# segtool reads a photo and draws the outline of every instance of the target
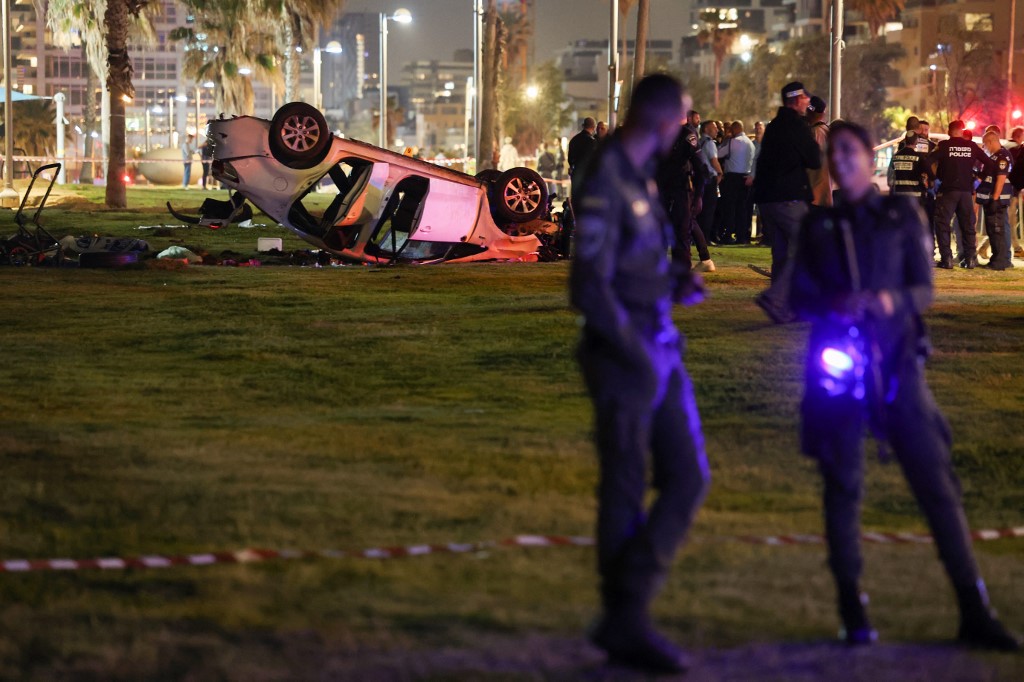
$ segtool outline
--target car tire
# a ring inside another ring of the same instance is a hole
[[[308,169],[320,164],[326,157],[330,147],[332,135],[325,118],[319,110],[304,102],[293,102],[284,105],[276,112],[271,122],[269,134],[269,144],[272,155],[279,162],[293,169]]]
[[[499,220],[517,223],[527,222],[540,216],[545,210],[547,198],[546,184],[537,172],[528,168],[518,167],[504,171],[496,182],[491,197],[494,213]]]
[[[137,264],[139,259],[137,253],[131,252],[114,253],[108,252],[88,252],[80,255],[79,260],[79,267],[86,268],[119,268]]]

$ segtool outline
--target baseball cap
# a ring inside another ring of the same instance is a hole
[[[815,113],[823,113],[826,108],[826,103],[823,99],[818,96],[810,96],[810,103],[808,107],[808,110]]]
[[[781,91],[782,100],[784,101],[791,98],[796,97],[802,94],[809,96],[802,82],[798,82],[791,82],[784,86]]]

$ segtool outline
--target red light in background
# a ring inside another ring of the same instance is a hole
[[[1012,113],[1012,118],[1015,120],[1019,120],[1024,114],[1020,109],[1015,109]]]
[[[127,174],[126,173],[123,177],[123,181],[127,184],[131,184],[131,177]]]
[[[976,121],[972,120],[970,120],[966,122],[966,129],[973,131],[976,127]]]

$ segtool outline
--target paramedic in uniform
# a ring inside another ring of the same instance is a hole
[[[862,569],[859,518],[864,462],[863,438],[866,424],[880,442],[888,442],[932,531],[938,553],[956,593],[960,609],[959,640],[969,645],[1002,650],[1018,650],[1021,642],[1001,624],[989,606],[986,591],[972,552],[970,531],[961,502],[959,482],[951,465],[951,433],[926,383],[923,364],[928,342],[921,316],[932,300],[931,241],[918,203],[896,195],[885,197],[876,192],[872,183],[874,153],[868,131],[853,123],[835,122],[828,136],[828,160],[841,195],[837,207],[810,214],[803,224],[798,241],[791,294],[792,309],[812,322],[802,411],[801,445],[805,454],[817,460],[824,482],[824,505],[828,560],[837,588],[843,640],[850,644],[868,644],[877,637],[870,625],[858,583]],[[873,359],[861,383],[848,381],[857,351],[843,352],[844,362],[836,349],[854,348],[858,338]]]
[[[589,634],[591,641],[606,652],[612,661],[655,672],[679,672],[688,668],[685,654],[655,631],[648,610],[705,495],[710,478],[692,385],[681,360],[682,339],[670,316],[674,302],[695,303],[703,296],[699,276],[669,262],[673,231],[660,202],[653,174],[655,158],[667,155],[678,135],[684,107],[682,85],[669,75],[657,74],[645,77],[634,90],[624,127],[611,135],[583,175],[577,220],[577,250],[570,277],[571,301],[584,317],[578,357],[595,412],[595,435],[600,471],[598,490],[597,551],[603,614]],[[658,496],[648,508],[645,503],[649,459]]]
[[[963,237],[964,252],[961,256],[960,266],[971,269],[977,266],[975,218],[973,206],[974,168],[976,164],[986,168],[990,165],[989,158],[980,147],[971,140],[963,139],[964,121],[957,120],[950,123],[948,130],[949,139],[941,141],[927,159],[928,173],[936,177],[940,183],[936,205],[934,229],[940,256],[937,266],[946,269],[952,269],[951,224],[955,213]]]
[[[1007,210],[1012,196],[1012,190],[1007,178],[1012,165],[1010,152],[1001,145],[997,132],[987,132],[983,138],[983,144],[993,163],[982,173],[981,182],[977,189],[976,201],[984,210],[985,233],[988,237],[992,255],[986,267],[995,270],[1003,270],[1013,267],[1005,234]]]

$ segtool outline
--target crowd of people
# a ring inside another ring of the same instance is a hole
[[[698,110],[687,110],[673,154],[663,161],[658,174],[661,196],[676,233],[677,255],[690,261],[689,248],[696,247],[699,262],[692,266],[698,271],[711,272],[716,269],[707,246],[758,244],[772,248],[772,287],[757,301],[774,322],[785,323],[796,318],[787,306],[790,249],[801,221],[812,207],[832,207],[835,190],[825,156],[829,126],[826,101],[807,92],[801,82],[792,82],[783,89],[783,104],[769,126],[757,120],[749,131],[744,121],[703,120]],[[1019,231],[1024,218],[1018,197],[1024,186],[1024,127],[1015,128],[1004,148],[998,125],[987,126],[980,146],[971,141],[975,134],[960,121],[951,122],[948,132],[951,141],[931,141],[929,122],[913,116],[907,120],[906,133],[894,150],[887,178],[891,193],[917,197],[935,236],[938,268],[952,268],[955,262],[969,270],[979,266],[979,255],[988,269],[1003,270],[1013,267],[1012,256],[1024,257]],[[543,145],[538,168],[547,179],[560,180],[567,162],[570,185],[607,132],[607,126],[589,117],[568,144],[567,158],[563,158],[560,144]],[[767,153],[761,154],[768,127],[773,129]],[[697,152],[693,157],[681,153],[684,141]],[[557,181],[549,184],[549,194],[560,194]]]

